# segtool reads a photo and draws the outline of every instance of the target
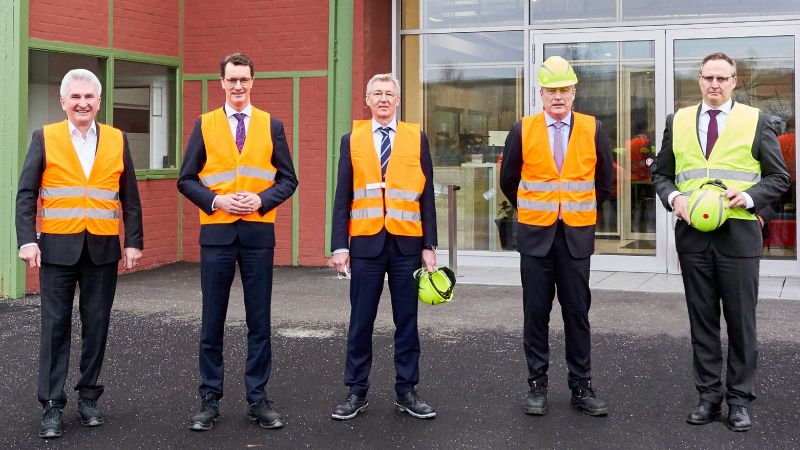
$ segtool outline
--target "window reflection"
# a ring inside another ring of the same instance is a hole
[[[401,24],[403,29],[437,29],[446,28],[500,26],[517,25],[524,25],[524,4],[526,0],[402,0],[403,11]]]
[[[523,115],[523,32],[496,32],[492,33],[464,33],[406,36],[403,40],[403,120],[421,123],[429,138],[434,166],[434,182],[440,185],[459,184],[458,240],[459,250],[501,250],[501,243],[496,221],[504,198],[497,185],[500,156],[508,130]],[[447,243],[447,196],[437,197],[439,243]]]

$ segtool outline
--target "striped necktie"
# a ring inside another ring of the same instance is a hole
[[[389,135],[391,128],[387,127],[380,127],[379,130],[382,135],[380,157],[382,180],[386,181],[385,180],[388,163],[391,152],[391,143]]]

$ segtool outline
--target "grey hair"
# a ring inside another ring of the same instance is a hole
[[[380,81],[388,81],[392,82],[396,91],[396,94],[399,98],[400,94],[400,84],[397,78],[396,78],[390,73],[384,73],[382,74],[377,74],[372,77],[367,84],[366,91],[367,97],[372,92],[375,82]]]
[[[96,75],[87,69],[74,69],[67,72],[62,81],[60,88],[60,97],[67,97],[69,85],[74,81],[87,81],[93,84],[95,92],[99,98],[102,92],[102,86]]]

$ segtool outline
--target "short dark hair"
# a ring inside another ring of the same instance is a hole
[[[724,53],[720,52],[716,52],[718,53],[713,53],[708,55],[704,58],[700,68],[700,74],[702,77],[702,70],[704,66],[708,61],[713,60],[721,60],[725,61],[731,65],[732,69],[732,76],[736,76],[736,71],[737,73],[736,66],[734,60]]]
[[[222,78],[226,77],[225,76],[225,69],[228,63],[238,66],[249,66],[251,75],[252,78],[254,75],[254,66],[252,61],[246,54],[239,52],[228,55],[221,60],[220,65],[220,73]]]

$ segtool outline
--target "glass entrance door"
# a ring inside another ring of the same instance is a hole
[[[682,107],[701,102],[701,95],[697,80],[701,62],[706,55],[716,52],[727,53],[737,64],[737,85],[732,95],[734,100],[760,109],[777,133],[780,147],[792,180],[790,190],[773,206],[775,213],[766,233],[761,270],[762,275],[777,274],[783,275],[800,274],[797,247],[798,228],[797,217],[796,116],[799,85],[797,77],[799,47],[798,28],[786,26],[753,26],[753,27],[685,29],[667,31],[667,106],[670,113]],[[679,272],[677,256],[674,250],[674,233],[669,225],[668,266],[669,272]]]
[[[658,207],[648,170],[659,145],[665,117],[664,79],[664,31],[591,32],[581,33],[572,32],[537,33],[532,38],[532,70],[530,74],[529,114],[535,114],[542,110],[536,76],[543,61],[550,56],[561,56],[571,62],[579,79],[574,107],[574,111],[592,115],[601,120],[612,147],[615,181],[610,198],[598,206],[598,219],[595,255],[592,262],[592,270],[613,270],[666,272],[666,239],[657,238],[667,233],[666,210]]]

